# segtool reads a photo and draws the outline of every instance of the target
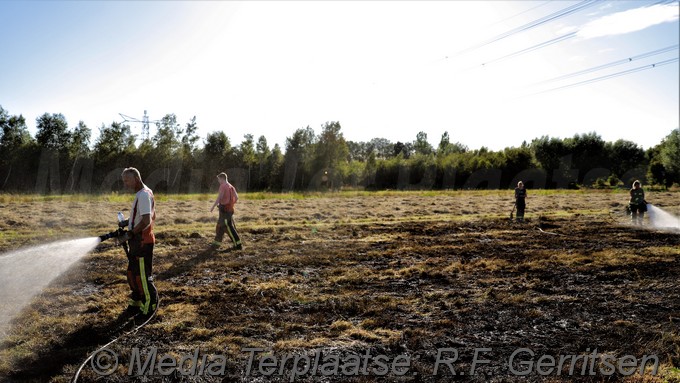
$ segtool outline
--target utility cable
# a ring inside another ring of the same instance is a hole
[[[527,31],[549,22],[572,14],[592,6],[598,2],[594,0],[586,0],[538,19],[505,32],[492,38],[458,52],[452,56],[458,56],[480,48],[511,36],[521,32]]]
[[[542,48],[568,39],[576,36],[578,32],[571,32],[571,33],[549,40],[521,50],[515,52],[492,60],[485,63],[481,64],[482,66],[503,60],[509,58],[533,51]]]
[[[551,79],[546,80],[533,84],[535,85],[558,81],[585,74],[594,72],[611,67],[627,63],[644,58],[650,57],[656,55],[678,49],[679,45],[675,43],[675,45],[659,49],[638,55],[629,57],[629,58],[622,59],[605,64],[593,67],[583,70],[556,77]]]
[[[678,57],[670,59],[651,64],[646,65],[631,69],[603,76],[566,85],[554,88],[531,94],[532,95],[536,95],[568,88],[575,87],[588,84],[605,80],[612,78],[630,74],[640,71],[659,67],[679,61]]]
[[[518,13],[514,15],[498,21],[488,25],[487,27],[490,27],[498,24],[503,23],[528,12],[530,12],[538,8],[550,3],[550,1],[546,1],[536,6],[526,10]]]

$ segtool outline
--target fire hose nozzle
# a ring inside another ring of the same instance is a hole
[[[109,233],[105,234],[99,236],[100,241],[104,241],[113,238],[117,238],[125,236],[127,233],[127,231],[121,228],[118,229]]]

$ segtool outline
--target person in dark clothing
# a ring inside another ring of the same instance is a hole
[[[527,194],[526,190],[522,181],[519,181],[515,190],[515,201],[516,199],[515,206],[517,211],[516,220],[520,222],[524,221],[524,215],[526,206],[525,202]]]
[[[644,191],[641,187],[641,184],[639,180],[634,181],[632,189],[630,189],[630,195],[629,206],[631,213],[631,220],[633,224],[642,225],[644,214],[647,210],[645,198]]]

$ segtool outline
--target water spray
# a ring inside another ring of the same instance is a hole
[[[120,246],[129,254],[127,242],[129,234],[127,230],[128,220],[124,220],[122,212],[118,212],[118,229],[100,236],[70,240],[64,240],[17,250],[0,255],[0,310],[0,341],[4,338],[12,320],[39,294],[46,289],[51,282],[71,268],[74,264],[83,258],[101,242],[111,239],[117,240]]]
[[[0,255],[0,305],[0,341],[4,338],[12,320],[39,294],[46,289],[51,282],[68,270],[76,263],[83,258],[101,242],[99,236],[79,239],[58,241],[13,251]]]
[[[680,231],[680,218],[677,217],[666,211],[651,204],[648,204],[647,214],[649,219],[650,225],[654,228],[661,230]]]

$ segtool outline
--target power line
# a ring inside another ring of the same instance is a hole
[[[549,40],[521,50],[506,55],[481,64],[482,65],[486,65],[526,53],[563,41],[576,36],[578,32],[572,32],[565,35]]]
[[[575,13],[594,5],[599,2],[595,0],[586,0],[578,3],[505,32],[492,38],[458,52],[454,56],[463,54],[493,43],[519,33],[527,31],[549,22]],[[561,80],[592,72],[663,53],[679,48],[677,44],[675,45],[595,67],[561,76],[532,85]],[[480,65],[483,66],[534,51],[578,36],[579,31],[575,31],[502,56],[485,62]],[[508,20],[537,8],[546,4],[544,3],[492,24],[493,25]],[[650,6],[674,3],[678,3],[678,0],[659,0]],[[636,71],[650,68],[642,67],[642,69],[637,68],[628,71],[620,72],[623,74],[632,73]],[[473,70],[480,67],[479,64],[462,70],[464,71]],[[669,63],[664,61],[655,64],[659,66]],[[602,79],[616,76],[602,76]],[[448,59],[449,55],[443,58]]]
[[[581,75],[597,71],[611,67],[632,62],[632,61],[652,56],[671,51],[678,49],[679,45],[677,44],[674,45],[648,52],[638,55],[604,64],[579,71],[560,76],[550,79],[539,82],[533,85],[542,84],[562,80]]]
[[[564,17],[577,12],[594,5],[598,2],[594,0],[586,0],[538,19],[505,32],[492,38],[458,52],[452,56],[458,56],[480,48],[511,36],[515,34],[529,30],[551,21]]]
[[[487,45],[517,33],[525,31],[552,20],[581,10],[593,5],[591,2],[585,1],[567,8],[504,33],[484,42],[460,52],[461,53]],[[562,80],[580,75],[585,74],[648,57],[675,50],[678,48],[678,44],[675,45],[605,64],[584,70],[557,77],[549,80],[544,81],[538,84]],[[483,66],[534,51],[569,39],[578,36],[579,31],[575,31],[534,45],[488,61],[481,64]],[[582,85],[628,74],[643,70],[665,65],[679,60],[676,58],[644,66],[592,79],[547,90],[536,94],[544,93],[544,92]],[[662,0],[656,2],[652,6],[663,4],[677,3],[677,0]]]
[[[575,87],[588,84],[626,75],[641,71],[655,68],[674,63],[679,61],[678,57],[670,59],[651,64],[646,65],[615,73],[598,77],[591,79],[578,82],[554,88],[549,89],[539,92],[531,94],[531,96],[564,89]]]
[[[594,4],[585,1],[570,7],[566,8],[550,15],[504,33],[494,38],[458,53],[458,54],[475,49],[502,39],[516,33],[528,30],[542,24],[578,11],[579,11]],[[511,53],[481,64],[483,66],[500,61],[549,46],[574,37],[578,36],[578,30],[553,39],[545,41],[527,48]],[[662,5],[676,2],[679,0],[661,0],[651,5]]]
[[[552,1],[546,1],[536,6],[520,12],[513,15],[497,21],[487,25],[483,28],[489,28],[495,25],[499,24],[504,23],[521,15],[530,12],[534,10],[550,3]],[[429,62],[429,64],[449,59],[449,56],[444,56],[444,57],[437,59],[433,61]],[[452,57],[460,54],[460,52],[453,55]]]
[[[493,23],[488,25],[487,27],[490,27],[498,24],[503,23],[516,17],[531,11],[550,3],[550,1],[546,1],[536,6],[518,13],[506,18]]]

